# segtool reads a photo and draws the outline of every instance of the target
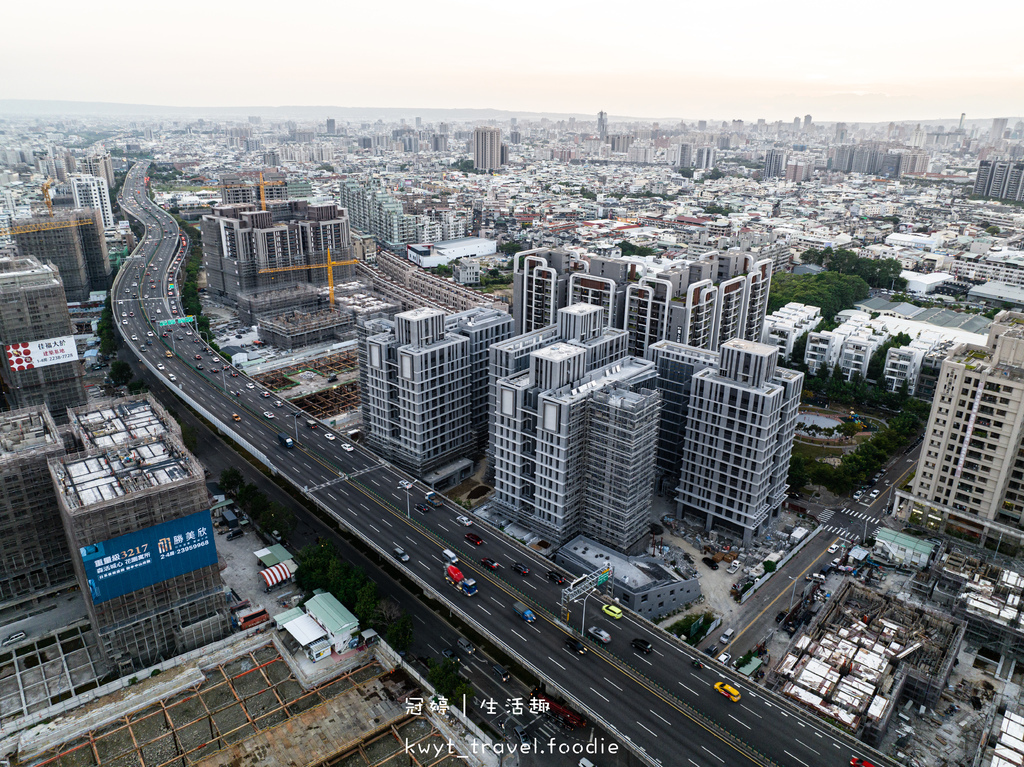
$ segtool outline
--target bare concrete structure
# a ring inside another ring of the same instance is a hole
[[[0,414],[0,624],[4,623],[3,614],[27,601],[66,587],[74,582],[75,577],[47,461],[64,455],[64,442],[46,408],[37,406]]]
[[[57,491],[57,498],[78,581],[86,598],[88,614],[107,658],[124,669],[141,667],[155,661],[223,638],[230,630],[223,586],[217,564],[209,565],[98,603],[93,600],[82,555],[82,548],[175,519],[180,519],[209,507],[203,468],[182,444],[177,424],[149,397],[112,400],[78,409],[71,414],[71,430],[83,449],[80,453],[51,459],[49,466]]]
[[[0,344],[4,345],[71,336],[73,330],[61,277],[56,267],[51,263],[43,264],[32,257],[0,258]],[[15,371],[4,358],[0,363],[0,372],[7,399],[12,408],[22,408],[44,403],[57,424],[66,423],[67,408],[78,406],[87,400],[82,382],[83,370],[80,362],[72,361]]]
[[[374,290],[387,300],[401,304],[403,311],[430,305],[447,311],[464,311],[478,307],[492,308],[507,312],[507,305],[486,294],[476,291],[423,269],[410,261],[385,251],[379,251],[376,255],[376,265],[358,264],[358,273],[371,282]]]
[[[40,216],[18,221],[18,230],[15,237],[19,253],[24,256],[30,256],[44,262],[52,262],[59,271],[68,302],[87,301],[90,291],[109,289],[111,271],[101,212],[90,208],[66,211],[56,211],[53,216]]]
[[[259,340],[275,347],[289,351],[306,346],[336,340],[342,340],[350,336],[354,331],[354,319],[351,311],[339,311],[326,309],[314,312],[290,311],[275,316],[261,317],[257,319]]]

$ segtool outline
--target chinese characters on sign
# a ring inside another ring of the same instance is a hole
[[[73,336],[55,338],[10,344],[5,347],[6,354],[9,366],[12,371],[25,371],[78,360],[78,355]]]

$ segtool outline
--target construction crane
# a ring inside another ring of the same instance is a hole
[[[82,219],[62,220],[57,220],[50,222],[43,222],[27,224],[15,224],[8,227],[4,226],[0,226],[0,237],[42,231],[54,230],[89,225],[94,223],[91,219],[83,218]]]
[[[350,265],[358,263],[358,259],[352,259],[341,261],[332,261],[330,248],[327,251],[327,264],[302,265],[298,266],[278,267],[258,270],[258,274],[271,274],[304,270],[328,268],[329,300],[332,308],[335,304],[334,272],[332,267],[346,265]]]
[[[262,170],[259,173],[259,180],[257,184],[259,191],[259,196],[261,208],[264,212],[266,209],[266,200],[265,187],[270,186],[275,186],[286,185],[286,181],[265,181]],[[251,188],[253,184],[245,184],[239,183],[237,184],[221,184],[217,186],[220,188]]]

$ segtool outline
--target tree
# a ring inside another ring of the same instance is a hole
[[[1001,230],[999,226],[995,225],[991,225],[985,229],[985,232],[991,235],[996,235],[1000,234]]]
[[[775,561],[767,560],[763,562],[763,567],[766,573],[771,573],[775,571],[777,566]]]
[[[507,255],[514,255],[526,248],[521,243],[515,242],[506,242],[498,246],[498,251]]]
[[[394,599],[389,598],[379,599],[373,621],[374,624],[384,627],[389,627],[404,614],[401,607]]]
[[[218,483],[221,489],[227,494],[234,495],[244,481],[242,473],[235,467],[229,467],[221,472]]]
[[[790,365],[794,364],[803,365],[804,358],[806,351],[806,346],[810,330],[802,334],[794,341],[792,353],[787,361]]]
[[[134,378],[127,385],[128,390],[131,395],[136,395],[148,390],[146,383],[140,379]]]
[[[376,584],[372,581],[367,580],[358,590],[357,595],[353,609],[353,612],[363,626],[367,626],[371,624],[376,613],[379,601],[378,593]]]
[[[122,386],[127,384],[133,377],[133,372],[130,365],[126,362],[121,360],[116,360],[111,365],[109,375],[112,382],[115,386]]]
[[[852,308],[855,303],[868,297],[870,293],[870,288],[863,278],[857,275],[839,274],[831,270],[811,275],[779,274],[773,277],[770,287],[768,313],[772,312],[791,302],[797,302],[820,307],[824,322],[831,322],[837,313],[842,310]]]
[[[269,501],[261,513],[259,521],[261,527],[265,530],[276,531],[283,537],[289,536],[294,529],[297,523],[296,517],[291,509],[275,501]]]
[[[473,694],[473,688],[459,673],[459,664],[457,660],[451,659],[445,659],[441,664],[431,661],[428,673],[428,680],[435,690],[437,694],[444,697],[453,705],[460,705],[464,695],[467,700],[472,700]]]
[[[404,612],[400,617],[388,626],[386,636],[386,640],[390,646],[398,652],[406,652],[412,644],[413,640],[413,623],[411,617]]]
[[[622,240],[617,244],[621,251],[623,256],[650,256],[656,253],[655,249],[644,246],[638,246],[626,240]]]

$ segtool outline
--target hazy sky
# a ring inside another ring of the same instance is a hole
[[[0,98],[59,99],[187,106],[312,105],[510,109],[659,117],[790,120],[810,112],[816,120],[868,121],[936,118],[1013,116],[1024,113],[1024,53],[1013,30],[1022,29],[1024,1],[989,0],[980,6],[886,0],[838,3],[827,0],[733,0],[721,3],[645,2],[490,2],[486,0],[242,2],[235,0],[148,1],[13,0],[6,5],[0,47]]]

